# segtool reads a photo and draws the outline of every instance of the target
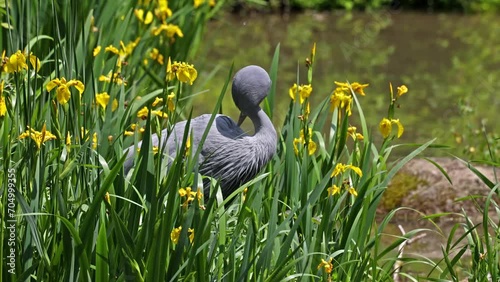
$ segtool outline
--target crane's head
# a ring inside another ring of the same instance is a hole
[[[240,69],[234,76],[232,87],[232,96],[234,102],[241,112],[240,120],[237,124],[241,124],[246,116],[250,116],[257,113],[260,109],[259,105],[268,94],[271,84],[271,80],[267,72],[262,67],[251,65]]]

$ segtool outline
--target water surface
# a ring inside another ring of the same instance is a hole
[[[496,89],[500,89],[500,17],[496,15],[429,14],[400,11],[384,11],[376,13],[348,13],[336,11],[325,13],[304,13],[285,16],[270,14],[261,14],[244,16],[227,14],[209,23],[204,41],[195,61],[202,78],[215,68],[220,70],[206,83],[199,81],[197,90],[210,89],[207,93],[197,96],[193,102],[196,114],[211,111],[232,63],[237,69],[250,64],[256,64],[268,69],[276,46],[280,44],[280,60],[277,87],[277,103],[273,120],[278,127],[282,123],[289,104],[288,89],[297,79],[297,67],[300,67],[299,82],[306,83],[304,60],[309,56],[312,43],[317,42],[317,52],[311,101],[313,107],[329,96],[334,88],[334,81],[357,81],[370,84],[366,97],[360,98],[372,132],[376,131],[378,123],[387,113],[389,82],[395,85],[406,84],[411,91],[400,100],[400,107],[396,112],[396,118],[400,118],[406,129],[401,141],[406,143],[425,142],[437,136],[437,143],[452,145],[456,154],[473,146],[478,153],[485,143],[480,129],[485,128],[487,132],[498,134],[500,126],[497,121],[500,102]],[[236,118],[238,114],[228,94],[224,102],[224,112]],[[354,118],[353,125],[359,125]]]

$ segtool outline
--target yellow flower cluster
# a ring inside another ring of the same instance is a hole
[[[170,57],[168,60],[167,67],[167,80],[170,81],[176,78],[180,81],[180,82],[193,84],[197,77],[197,72],[193,65],[184,62],[180,62],[174,61],[174,63],[171,63]]]
[[[343,164],[341,163],[337,163],[331,175],[331,178],[336,177],[341,174],[347,171],[347,170],[351,170],[355,172],[360,177],[362,177],[362,172],[360,168],[356,166]],[[350,185],[348,180],[344,181],[341,188],[334,184],[331,187],[327,188],[328,196],[332,196],[340,193],[342,187],[344,188],[353,196],[357,196],[358,194],[354,187]]]
[[[331,108],[330,106],[331,111],[338,109],[345,109],[348,116],[352,115],[351,108],[352,100],[353,100],[352,96],[352,92],[357,93],[365,97],[364,89],[370,84],[362,84],[355,82],[351,84],[338,82],[334,81],[337,86],[333,92],[330,98]]]
[[[154,10],[154,14],[160,22],[159,26],[153,27],[151,32],[155,37],[163,33],[169,38],[173,40],[175,36],[183,37],[183,33],[179,26],[166,22],[167,18],[172,17],[172,10],[168,6],[168,0],[159,0],[154,2],[157,4]],[[146,11],[142,9],[135,9],[134,14],[139,21],[145,25],[151,24],[154,20],[153,13],[150,11]]]
[[[311,84],[306,85],[302,85],[298,86],[297,85],[295,82],[294,84],[289,90],[289,95],[291,98],[291,99],[295,101],[296,95],[297,97],[298,95],[300,104],[303,104],[306,98],[307,98],[311,95],[312,89],[312,88]]]
[[[150,109],[146,106],[139,109],[137,113],[137,117],[143,120],[147,119],[150,112],[153,116],[157,116],[161,118],[167,119],[169,115],[161,110]],[[175,100],[174,102],[176,96],[174,92],[171,92],[167,97],[167,108],[169,112],[175,111]],[[124,133],[125,136],[130,136],[134,135],[134,131],[139,124],[133,124],[130,126],[130,130],[126,130]],[[152,104],[152,107],[156,107],[160,105],[160,104],[164,102],[164,98],[156,97]],[[144,128],[140,128],[138,132],[142,133],[144,132]]]
[[[57,137],[49,131],[46,130],[46,124],[44,124],[41,131],[37,131],[32,128],[28,127],[28,130],[27,130],[19,136],[19,139],[23,139],[29,137],[34,141],[38,149],[40,149],[42,144],[50,140],[56,139]]]
[[[28,69],[27,60],[27,55],[19,50],[17,51],[9,57],[6,57],[5,50],[2,53],[1,61],[0,63],[2,72],[11,73],[18,72],[24,69],[26,70]],[[31,52],[28,57],[31,65],[37,72],[40,70],[41,64],[40,60],[34,55]]]
[[[80,99],[85,89],[84,85],[81,81],[77,80],[71,80],[67,81],[63,76],[61,79],[57,78],[52,80],[47,84],[46,89],[49,93],[52,90],[57,87],[56,92],[56,97],[59,103],[62,105],[66,104],[69,100],[71,96],[70,87],[75,87],[80,94]]]
[[[117,65],[118,69],[117,70],[118,73],[121,72],[121,68],[125,61],[127,57],[129,57],[133,52],[135,48],[138,44],[141,38],[139,37],[134,40],[126,44],[122,41],[120,41],[120,48],[118,48],[112,45],[105,47],[105,52],[108,52],[118,56]],[[100,52],[102,48],[101,46],[97,46],[93,51],[93,56],[96,57]]]
[[[302,131],[301,129],[300,133],[299,138],[294,138],[293,144],[294,148],[295,155],[299,156],[299,145],[304,145],[306,144],[306,140],[303,129]],[[308,134],[307,138],[308,142],[307,144],[308,152],[309,155],[313,155],[316,151],[317,147],[316,143],[312,140],[313,133],[312,132],[312,128],[308,128]]]
[[[333,270],[333,266],[332,262],[333,258],[331,258],[327,261],[321,258],[321,261],[317,268],[319,271],[319,269],[324,268],[325,273],[330,274]]]
[[[110,71],[107,75],[103,75],[99,76],[99,81],[110,83],[112,82],[118,85],[128,85],[121,73],[122,72],[122,68],[126,63],[126,59],[131,56],[134,50],[138,44],[141,38],[139,37],[132,41],[126,44],[121,40],[119,48],[112,45],[110,45],[104,48],[104,52],[108,52],[114,55],[117,55],[118,57],[116,65],[117,65],[116,72]],[[93,51],[93,56],[95,57],[99,54],[102,49],[102,46],[96,46]]]

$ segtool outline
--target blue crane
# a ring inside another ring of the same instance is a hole
[[[259,105],[268,94],[271,84],[270,77],[264,69],[258,66],[251,65],[243,68],[235,74],[232,85],[232,97],[235,104],[241,112],[238,123],[234,122],[229,116],[217,114],[211,126],[198,159],[200,173],[220,181],[221,189],[224,199],[239,187],[256,176],[262,168],[266,165],[276,152],[277,135],[274,127],[270,119]],[[152,137],[152,145],[161,148],[166,144],[165,155],[170,159],[166,162],[166,168],[175,156],[183,137],[186,126],[186,120],[176,123],[171,133],[167,135],[167,129],[163,130],[161,144],[156,133]],[[211,117],[210,113],[191,119],[189,131],[191,135],[191,146],[196,149],[201,142],[202,137]],[[134,145],[125,150],[128,154],[124,166],[125,175],[134,165]],[[239,127],[247,116],[254,125],[255,131],[253,135],[248,135]],[[209,180],[204,180],[204,192],[206,198],[209,193]]]

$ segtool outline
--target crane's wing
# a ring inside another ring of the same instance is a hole
[[[203,164],[207,158],[212,158],[216,152],[225,151],[229,149],[226,147],[233,147],[230,143],[248,136],[230,117],[223,115],[217,115],[204,142],[202,151],[198,159],[199,163]],[[166,159],[164,163],[166,164],[165,171],[163,168],[161,172],[165,174],[171,161],[176,156],[178,148],[182,142],[186,128],[186,120],[176,123],[171,133],[167,136],[167,130],[162,131],[161,143],[156,133],[152,137],[152,145],[164,149],[163,154]],[[191,147],[195,150],[198,148],[211,116],[210,114],[205,114],[192,119],[190,123],[189,134],[192,134]],[[125,175],[134,166],[134,156],[136,152],[133,145],[123,151],[127,154],[127,158],[124,164],[124,169]],[[142,142],[138,142],[138,148],[141,148]]]

